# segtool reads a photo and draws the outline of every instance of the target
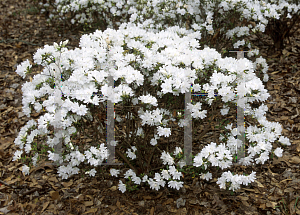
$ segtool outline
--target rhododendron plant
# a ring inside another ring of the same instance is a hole
[[[98,173],[94,167],[100,166],[108,158],[109,152],[104,143],[93,146],[86,145],[82,148],[72,142],[72,134],[76,133],[77,129],[75,125],[77,121],[84,117],[92,119],[95,113],[89,110],[89,104],[98,105],[109,100],[116,104],[126,101],[139,108],[137,121],[141,120],[139,135],[145,140],[127,149],[127,156],[134,160],[141,145],[148,148],[159,148],[160,140],[170,138],[172,131],[169,125],[169,121],[177,121],[168,110],[159,106],[157,101],[165,94],[170,93],[177,96],[190,90],[192,84],[194,92],[207,91],[208,95],[204,102],[195,102],[188,107],[193,117],[201,123],[208,116],[209,110],[203,110],[202,104],[217,107],[217,104],[223,103],[223,108],[219,113],[226,115],[225,109],[235,108],[235,101],[239,107],[245,101],[245,115],[256,120],[260,127],[249,125],[246,130],[246,135],[249,145],[247,149],[247,156],[238,162],[243,165],[264,164],[268,159],[273,150],[272,143],[290,145],[289,140],[281,135],[282,129],[278,123],[268,122],[264,115],[268,108],[264,105],[252,110],[250,104],[254,101],[264,102],[269,96],[261,81],[254,73],[256,68],[260,61],[252,62],[246,59],[222,58],[220,53],[208,47],[201,50],[198,42],[201,38],[201,32],[177,27],[170,27],[163,31],[157,32],[132,24],[122,24],[119,30],[108,29],[104,31],[98,30],[91,34],[81,36],[79,47],[73,50],[66,49],[67,41],[37,50],[34,56],[34,63],[44,67],[43,71],[35,76],[31,82],[27,82],[22,86],[23,96],[23,111],[29,118],[32,111],[45,112],[37,121],[32,119],[23,127],[15,141],[20,150],[16,151],[13,160],[17,160],[25,153],[29,155],[32,150],[39,153],[33,146],[36,142],[36,136],[43,136],[49,138],[44,143],[48,148],[48,159],[59,163],[58,174],[63,180],[80,172],[79,164],[90,165],[91,169],[85,173],[94,176]],[[222,169],[229,169],[233,164],[237,146],[244,144],[234,138],[240,133],[230,123],[226,128],[226,134],[219,136],[223,143],[218,144],[211,142],[193,157],[193,168],[200,174],[200,178],[208,180],[212,179],[211,167],[216,166]],[[137,184],[148,183],[152,189],[159,190],[160,186],[180,189],[183,185],[181,168],[185,166],[181,152],[182,148],[177,147],[173,153],[162,151],[160,159],[166,168],[155,174],[155,178],[150,178],[144,173],[140,176],[130,168],[123,177]],[[234,175],[229,171],[223,173],[217,182],[222,189],[228,184],[233,191],[239,188],[241,184],[247,185],[255,180],[255,171],[247,176]],[[32,67],[26,61],[15,71],[24,78]],[[64,150],[63,154],[56,153],[53,148],[60,143],[63,138]],[[108,76],[121,83],[114,87],[108,86]],[[119,189],[125,193],[126,186],[120,180]],[[282,155],[281,147],[274,150],[276,156]],[[182,127],[186,125],[184,119],[180,119],[177,124]],[[52,135],[49,131],[58,127],[63,128]],[[216,100],[214,96],[214,91],[219,91],[220,99]],[[56,100],[56,94],[62,95],[60,105]],[[28,167],[24,166],[22,171],[26,174],[30,173]],[[111,168],[111,175],[117,176],[119,172]],[[152,89],[151,93],[145,93],[144,88]],[[145,126],[152,127],[152,132],[148,128],[145,132]],[[240,99],[236,101],[235,91]],[[114,143],[126,147],[124,143]],[[96,95],[103,94],[101,99]],[[176,163],[175,158],[181,162]]]

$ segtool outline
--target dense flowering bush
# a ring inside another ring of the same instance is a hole
[[[194,92],[208,92],[206,103],[211,106],[220,103],[225,103],[220,111],[225,116],[230,108],[235,108],[235,90],[240,98],[236,103],[240,106],[244,101],[246,104],[247,116],[257,120],[259,126],[249,126],[246,130],[246,135],[249,145],[246,158],[239,161],[243,165],[263,163],[269,159],[270,153],[280,157],[283,150],[279,147],[272,151],[272,143],[290,144],[286,137],[280,136],[282,130],[280,124],[268,122],[264,115],[267,110],[267,106],[263,105],[256,109],[251,109],[250,103],[254,101],[264,102],[269,95],[254,71],[261,62],[260,58],[254,63],[246,59],[223,58],[216,50],[209,48],[199,49],[200,32],[177,27],[171,27],[159,32],[148,30],[131,23],[123,23],[118,30],[108,29],[103,32],[99,31],[81,37],[79,48],[72,50],[66,48],[67,41],[37,50],[34,56],[35,63],[44,67],[43,71],[34,77],[32,82],[27,82],[22,86],[23,96],[23,111],[29,117],[34,108],[35,112],[47,111],[36,121],[32,119],[22,128],[14,143],[21,149],[16,152],[13,160],[17,160],[25,153],[30,155],[31,151],[37,151],[33,158],[33,165],[37,162],[39,152],[33,147],[37,136],[45,136],[49,138],[43,143],[49,147],[48,154],[49,160],[58,161],[61,165],[58,169],[59,176],[65,179],[80,172],[79,164],[88,164],[93,168],[88,172],[93,177],[96,173],[95,167],[99,166],[108,156],[108,151],[103,142],[96,147],[85,145],[83,149],[73,144],[70,136],[76,132],[76,122],[83,117],[88,116],[91,120],[94,113],[89,110],[89,104],[98,105],[103,102],[110,100],[116,104],[125,100],[131,101],[132,105],[139,106],[138,117],[142,122],[138,132],[140,136],[143,132],[146,125],[154,127],[151,132],[143,136],[149,138],[129,148],[126,154],[132,160],[136,159],[137,147],[140,151],[140,145],[149,148],[159,148],[159,138],[169,138],[173,131],[168,127],[170,121],[175,121],[169,110],[158,107],[157,100],[164,94],[170,93],[177,96],[189,90],[192,83]],[[223,144],[211,143],[203,148],[194,158],[194,166],[202,179],[212,179],[212,175],[209,171],[209,167],[218,166],[222,169],[230,168],[232,164],[236,147],[243,144],[234,138],[240,132],[230,124],[226,126],[227,135],[219,137]],[[128,170],[124,176],[136,184],[147,182],[151,188],[157,190],[168,182],[168,187],[178,189],[184,185],[181,180],[182,172],[177,170],[185,166],[181,152],[181,148],[177,148],[173,153],[162,151],[161,158],[166,168],[155,174],[154,180],[146,175],[142,175],[142,179],[132,170]],[[229,185],[229,189],[236,190],[243,184],[247,185],[255,179],[255,172],[247,176],[234,175],[229,172],[224,172],[217,182],[222,189]],[[200,122],[207,116],[207,110],[202,110],[202,103],[197,103],[189,106],[192,116]],[[16,72],[24,78],[32,65],[26,61],[17,67]],[[60,143],[60,137],[64,140],[65,149],[62,155],[54,152],[53,147]],[[108,86],[108,78],[111,75],[115,81],[120,80],[120,84],[113,88]],[[155,94],[142,94],[144,88],[154,88]],[[218,92],[221,96],[220,100],[214,101],[214,91]],[[57,93],[63,93],[62,103],[57,102]],[[50,129],[63,128],[50,137]],[[122,192],[126,191],[126,186],[120,181],[119,188]],[[182,119],[177,122],[182,127],[186,125],[186,121]],[[26,164],[23,169],[24,174],[29,174],[29,168]],[[111,169],[111,175],[118,175],[118,170]],[[103,98],[95,97],[92,93],[103,94]],[[174,158],[181,160],[176,166]]]
[[[144,23],[144,27],[159,31],[171,26],[178,26],[201,31],[202,35],[201,45],[207,45],[212,48],[216,48],[218,52],[235,48],[246,49],[252,49],[251,44],[249,39],[249,35],[254,34],[264,33],[266,28],[271,28],[271,31],[276,31],[279,37],[270,33],[271,37],[274,41],[275,45],[289,35],[290,30],[284,28],[284,33],[282,26],[279,30],[279,25],[273,26],[273,21],[285,19],[282,24],[288,25],[286,19],[293,19],[291,27],[295,24],[295,20],[299,17],[299,6],[297,1],[289,0],[285,1],[279,0],[266,1],[232,0],[217,0],[205,1],[185,0],[181,1],[175,0],[135,0],[114,0],[109,1],[97,0],[55,0],[50,8],[49,2],[43,5],[45,11],[52,11],[50,18],[70,19],[70,23],[92,23],[96,20],[107,23],[107,28],[117,28],[123,23],[129,22],[136,23]],[[67,16],[68,12],[73,15]]]

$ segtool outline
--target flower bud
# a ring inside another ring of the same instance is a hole
[[[53,45],[56,50],[58,47],[58,45],[55,41]]]
[[[70,40],[65,40],[67,41],[64,41],[62,45],[63,47],[67,45],[69,41]]]

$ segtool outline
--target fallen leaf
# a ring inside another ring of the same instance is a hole
[[[49,203],[50,202],[45,202],[43,205],[42,211],[40,212],[42,212],[48,207]]]
[[[293,156],[289,161],[290,163],[299,164],[300,162],[300,157],[298,156]]]
[[[121,202],[117,201],[116,205],[120,210],[120,203]]]
[[[112,191],[116,191],[117,189],[117,187],[115,186],[110,187],[112,188],[108,188]]]
[[[264,204],[260,204],[259,208],[262,208],[264,210],[266,208],[266,204],[262,203]]]
[[[257,182],[258,187],[264,188],[264,187],[259,181],[255,180],[256,184]]]
[[[150,215],[153,215],[154,213],[154,207],[152,207],[150,211]]]
[[[65,188],[69,188],[73,183],[72,179],[71,181],[67,182],[62,182],[62,184]]]
[[[50,191],[50,195],[53,200],[59,200],[60,198],[59,192],[57,191]]]
[[[146,200],[151,200],[153,198],[150,196],[143,196],[143,199]]]
[[[86,207],[91,206],[93,205],[93,201],[85,201],[84,204]]]
[[[171,198],[169,198],[169,199],[165,201],[162,205],[172,204],[171,203],[175,201]]]
[[[97,212],[97,208],[92,208],[90,209],[83,214],[96,213]]]
[[[266,206],[274,209],[276,208],[274,207],[278,204],[275,202],[270,202],[266,203]]]
[[[237,197],[244,201],[247,201],[249,198],[245,196],[239,196]]]
[[[288,188],[287,188],[283,191],[289,193],[294,191],[294,188],[290,187]]]

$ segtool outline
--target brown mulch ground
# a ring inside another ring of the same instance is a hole
[[[287,44],[281,55],[275,53],[267,55],[266,48],[257,43],[264,56],[268,61],[270,81],[265,85],[271,96],[266,103],[269,109],[267,116],[267,120],[278,122],[283,126],[283,135],[289,138],[292,143],[291,147],[286,147],[283,158],[268,161],[265,165],[259,165],[252,167],[235,167],[233,171],[238,173],[256,171],[257,180],[248,187],[244,187],[232,195],[230,191],[220,190],[215,180],[208,182],[189,176],[184,177],[184,189],[177,191],[165,189],[153,191],[148,187],[143,187],[139,190],[122,194],[117,188],[119,178],[109,176],[109,167],[101,167],[102,172],[91,178],[77,175],[68,180],[61,180],[56,173],[56,169],[52,165],[41,162],[38,167],[33,170],[29,176],[24,176],[21,170],[22,162],[13,162],[12,158],[16,148],[13,142],[21,128],[29,120],[22,112],[22,84],[30,80],[31,75],[24,80],[15,73],[16,66],[24,60],[28,59],[32,62],[32,56],[38,48],[69,39],[68,48],[78,47],[80,35],[84,33],[80,28],[66,29],[60,24],[50,25],[46,23],[44,15],[39,14],[29,2],[17,0],[1,0],[0,5],[0,92],[0,109],[1,113],[0,122],[0,179],[6,183],[0,185],[0,214],[165,214],[300,214],[300,118],[299,114],[300,76],[299,66],[300,62],[300,34],[298,29],[298,37],[291,38],[291,44]],[[213,135],[212,130],[208,130],[201,138],[201,143],[208,143],[212,141],[217,141],[219,135]],[[165,151],[168,146],[171,152],[177,145],[183,147],[182,140],[176,139],[161,144]],[[210,117],[211,124],[219,123],[220,117]],[[153,157],[153,164],[158,165],[159,157]],[[193,146],[194,152],[202,146],[198,143]],[[208,124],[199,127],[200,134]],[[127,169],[128,165],[120,156],[116,157],[124,162]],[[40,114],[33,114],[34,119]],[[82,137],[88,142],[88,138]],[[221,132],[217,130],[214,134]]]

